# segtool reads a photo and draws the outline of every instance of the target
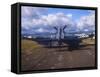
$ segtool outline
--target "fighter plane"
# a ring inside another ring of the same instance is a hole
[[[76,45],[77,46],[81,43],[82,39],[91,38],[91,39],[96,36],[95,35],[93,32],[87,32],[87,33],[83,31],[82,33],[82,31],[74,32],[68,32],[65,30],[67,27],[67,25],[63,25],[65,26],[54,26],[53,29],[55,29],[55,33],[52,33],[52,32],[48,34],[49,37],[44,36],[42,37],[43,36],[39,37],[40,36],[34,37],[36,36],[33,37],[32,35],[24,36],[24,38],[31,39],[35,39],[36,42],[37,40],[37,42],[46,46],[53,47],[55,43],[57,47],[58,46],[63,46],[63,43],[65,43],[69,45]]]

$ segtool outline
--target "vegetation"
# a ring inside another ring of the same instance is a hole
[[[83,39],[82,42],[82,44],[86,44],[87,46],[87,44],[91,45],[95,44],[95,39],[87,38],[88,39]]]

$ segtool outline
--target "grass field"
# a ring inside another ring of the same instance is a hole
[[[95,44],[95,39],[87,38],[88,39],[83,39],[82,42],[84,44]]]
[[[35,41],[30,40],[22,39],[21,44],[22,48],[21,49],[21,61],[22,65],[21,66],[22,70],[35,70],[48,69],[52,69],[67,68],[85,67],[93,67],[95,64],[95,48],[94,43],[95,45],[95,40],[91,40],[90,38],[82,40],[82,44],[81,42],[82,45],[87,45],[77,50],[69,51],[68,52],[68,47],[56,48],[46,48],[42,45],[39,44]]]

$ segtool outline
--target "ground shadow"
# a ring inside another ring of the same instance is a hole
[[[43,47],[48,48],[57,48],[59,52],[60,51],[64,51],[69,50],[67,51],[79,50],[83,47],[85,47],[85,45],[80,45],[80,44],[82,41],[83,40],[77,37],[66,37],[63,39],[59,39],[61,40],[56,39],[46,38],[41,38],[31,39],[27,39],[30,40],[35,41],[39,44],[43,45]],[[64,49],[61,48],[66,48]]]

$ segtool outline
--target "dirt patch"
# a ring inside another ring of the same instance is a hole
[[[93,45],[89,45],[83,46],[78,49],[69,51],[68,48],[68,46],[66,46],[59,48],[60,47],[56,48],[47,48],[41,45],[34,41],[30,40],[22,40],[22,44],[21,59],[21,63],[22,63],[21,67],[22,71],[29,70],[35,70],[50,69],[68,68],[84,67],[90,67],[95,66],[95,46],[92,44]]]

